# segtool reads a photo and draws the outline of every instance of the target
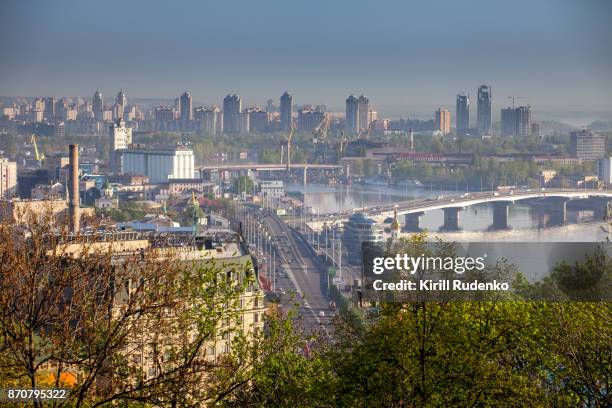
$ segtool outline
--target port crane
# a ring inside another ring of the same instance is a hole
[[[39,151],[34,134],[32,134],[31,137],[31,143],[33,146],[35,155],[35,159],[40,163],[44,160],[45,160],[45,155]]]
[[[286,139],[281,140],[280,144],[281,148],[281,152],[280,163],[282,166],[286,150],[286,169],[288,173],[290,171],[291,161],[291,141],[296,129],[293,123],[291,129]]]
[[[327,137],[327,133],[329,128],[329,116],[325,114],[323,118],[313,131],[313,143],[315,147],[315,157],[321,157],[322,160],[325,160],[325,153]]]

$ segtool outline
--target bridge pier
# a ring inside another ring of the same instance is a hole
[[[570,199],[564,198],[557,198],[552,201],[550,211],[549,225],[565,225],[567,222],[567,202]]]
[[[449,207],[443,208],[444,216],[444,223],[440,230],[440,231],[445,232],[451,232],[460,230],[458,221],[459,217],[459,212],[464,208],[460,207]]]
[[[510,229],[510,226],[508,224],[508,217],[510,201],[497,201],[493,203],[493,223],[490,229],[493,230],[499,230]]]
[[[423,230],[419,227],[419,222],[420,218],[424,213],[424,211],[419,211],[419,212],[407,214],[405,216],[405,224],[404,231],[411,232],[419,232]]]

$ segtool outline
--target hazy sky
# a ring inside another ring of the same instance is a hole
[[[173,97],[189,89],[198,103],[220,103],[226,93],[240,93],[247,105],[262,104],[269,96],[276,100],[285,89],[292,91],[296,103],[324,104],[341,108],[348,93],[366,93],[375,107],[388,115],[439,104],[454,109],[454,95],[461,90],[474,95],[480,83],[492,84],[495,105],[506,104],[506,95],[526,96],[528,103],[540,109],[612,110],[612,0],[460,0],[412,1],[360,0],[160,1],[22,1],[4,0],[0,7],[0,96],[91,95],[98,87],[106,98],[112,98],[123,87],[129,97]]]

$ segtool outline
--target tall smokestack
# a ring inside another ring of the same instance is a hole
[[[410,128],[409,132],[410,150],[414,150],[414,135],[413,128]]]
[[[69,177],[69,208],[71,227],[72,231],[75,233],[79,232],[80,226],[79,179],[79,165],[78,144],[69,144],[69,151],[70,168]]]

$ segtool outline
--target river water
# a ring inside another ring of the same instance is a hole
[[[534,242],[541,253],[536,257],[529,258],[524,250],[513,251],[508,247],[503,256],[520,269],[529,281],[535,282],[551,272],[549,267],[562,259],[555,256],[554,262],[547,260],[553,252],[559,252],[550,249],[549,243],[560,242],[604,242],[610,237],[608,225],[602,220],[597,220],[592,217],[579,217],[577,211],[567,210],[567,225],[539,228],[539,218],[536,210],[525,204],[518,202],[509,207],[508,223],[511,229],[498,231],[487,230],[493,221],[493,209],[491,205],[485,204],[468,207],[459,213],[460,232],[438,232],[439,227],[443,224],[443,210],[433,210],[425,213],[420,219],[420,227],[429,230],[428,239],[440,238],[445,241],[480,243],[509,242]],[[304,204],[320,214],[333,213],[338,211],[390,204],[410,199],[461,194],[466,191],[449,191],[415,187],[367,186],[361,185],[333,187],[313,184],[305,185],[291,184],[286,186],[286,191],[298,191],[304,194]],[[355,272],[356,278],[360,274]],[[405,223],[401,217],[400,222]]]
[[[518,202],[509,207],[508,225],[512,228],[507,231],[487,231],[493,220],[493,208],[488,203],[465,208],[459,215],[459,223],[462,231],[450,233],[437,233],[438,229],[443,223],[443,210],[427,211],[420,219],[420,226],[432,232],[431,236],[437,236],[446,240],[463,241],[508,241],[519,242],[530,241],[553,242],[604,242],[608,236],[607,227],[603,221],[590,217],[580,218],[577,211],[567,210],[568,224],[563,226],[539,228],[538,214],[534,209],[525,204]],[[373,186],[370,185],[331,186],[312,184],[305,185],[291,184],[286,186],[286,191],[298,191],[304,194],[305,205],[312,208],[320,214],[333,213],[339,211],[391,204],[401,201],[419,198],[456,195],[466,192],[414,187]]]

